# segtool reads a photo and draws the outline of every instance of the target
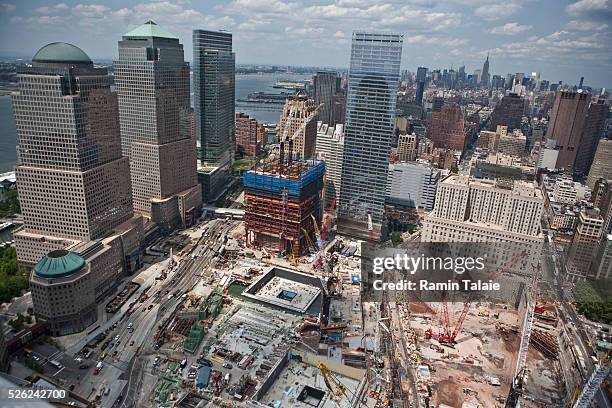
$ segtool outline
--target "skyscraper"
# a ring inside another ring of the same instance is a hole
[[[600,140],[609,111],[609,107],[602,98],[590,104],[585,121],[583,132],[577,154],[574,168],[577,173],[583,175],[588,174],[593,161],[599,140]]]
[[[358,237],[379,239],[384,215],[385,188],[387,179],[389,153],[392,139],[403,39],[402,34],[391,34],[355,32],[352,38],[351,59],[349,73],[345,134],[344,158],[338,214],[338,231],[343,234]]]
[[[566,91],[560,91],[556,93],[555,100],[550,117],[546,138],[555,140],[559,148],[559,152],[556,167],[559,168],[573,169],[582,138],[586,115],[589,105],[591,95],[580,90],[578,92]]]
[[[515,93],[510,93],[504,96],[501,100],[495,107],[491,117],[491,121],[489,129],[495,131],[499,125],[506,126],[510,132],[517,128],[520,128],[525,104],[524,99]]]
[[[285,145],[285,152],[296,158],[312,158],[315,153],[315,149],[317,133],[317,115],[312,116],[316,108],[315,102],[304,93],[299,93],[293,97],[287,98],[280,118],[279,131],[279,138],[287,137],[287,140],[292,140],[291,143]],[[291,151],[288,150],[291,145]]]
[[[450,105],[444,105],[440,112],[433,112],[431,116],[431,123],[427,130],[427,137],[434,142],[435,147],[438,147],[462,151],[465,145],[466,137],[465,138],[464,119],[463,114],[460,107],[454,103]]]
[[[232,50],[232,33],[204,30],[193,30],[193,65],[194,103],[199,164],[198,171],[198,179],[202,186],[203,200],[210,202],[215,200],[227,185],[230,174],[230,165],[235,153],[235,55]]]
[[[591,165],[586,183],[590,188],[594,188],[595,182],[600,178],[607,179],[612,179],[612,140],[601,139],[598,143],[592,165]]]
[[[487,54],[487,57],[483,65],[480,84],[484,87],[488,88],[490,84],[489,67],[489,54]]]
[[[129,157],[133,192],[134,209],[165,229],[170,229],[180,225],[189,225],[194,221],[201,204],[201,190],[197,182],[195,140],[191,137],[189,116],[190,104],[189,65],[184,61],[183,48],[178,38],[162,29],[152,21],[148,22],[125,34],[119,44],[119,57],[114,63],[115,78],[119,102],[119,114],[121,129],[121,143],[123,155]]]
[[[317,159],[325,161],[325,166],[324,209],[328,209],[334,200],[337,202],[340,192],[343,158],[344,143],[343,124],[337,124],[333,127],[319,121],[318,124],[316,150]]]
[[[18,163],[16,169],[24,226],[14,234],[19,262],[31,266],[36,265],[30,279],[34,311],[37,318],[45,320],[54,336],[81,331],[97,320],[96,305],[115,285],[120,274],[132,271],[139,266],[139,253],[142,230],[142,218],[133,216],[128,157],[122,157],[116,95],[111,89],[107,68],[95,68],[87,55],[76,46],[65,43],[51,43],[41,48],[32,59],[32,66],[23,68],[18,72],[18,92],[13,95],[13,105],[18,137]]]
[[[338,90],[337,88],[338,80],[337,74],[334,72],[319,72],[313,77],[314,93],[314,101],[317,106],[323,102],[323,105],[319,112],[318,117],[322,122],[331,126],[335,126],[334,109],[334,98]]]
[[[592,265],[596,257],[599,246],[600,240],[604,234],[604,220],[601,216],[600,211],[593,209],[583,209],[580,213],[578,219],[578,224],[568,252],[568,257],[567,270],[569,279],[573,281],[590,276]]]
[[[418,67],[416,75],[416,89],[415,102],[418,106],[422,106],[423,101],[424,88],[426,79],[427,69],[426,67]]]

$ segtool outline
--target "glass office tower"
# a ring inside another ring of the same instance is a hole
[[[364,239],[379,239],[384,215],[384,206],[389,154],[392,138],[396,104],[396,96],[399,80],[403,35],[398,34],[355,32],[352,39],[351,58],[349,74],[345,132],[344,137],[344,155],[338,216],[338,231],[342,234]]]
[[[203,30],[193,30],[193,59],[194,108],[196,131],[198,143],[199,177],[203,186],[204,200],[211,201],[225,188],[230,166],[235,150],[235,55],[232,51],[232,33]]]

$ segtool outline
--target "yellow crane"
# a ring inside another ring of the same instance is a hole
[[[319,363],[316,367],[320,370],[324,378],[324,381],[329,391],[330,391],[331,397],[336,403],[343,398],[347,396],[347,391],[346,387],[337,380],[332,373],[324,363]]]

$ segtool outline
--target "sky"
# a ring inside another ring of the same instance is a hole
[[[404,32],[402,67],[414,72],[417,66],[425,66],[431,69],[465,66],[468,73],[481,68],[486,56],[490,52],[490,73],[496,74],[540,72],[544,80],[576,84],[583,75],[586,85],[594,87],[612,87],[612,0],[276,0],[175,0],[111,0],[107,1],[65,0],[0,0],[0,55],[30,57],[43,45],[56,41],[70,42],[80,47],[93,59],[111,59],[117,56],[117,42],[123,34],[150,19],[180,38],[185,47],[185,60],[192,60],[191,30],[196,29],[226,30],[232,33],[237,63],[339,67],[349,67],[351,33],[356,30]]]

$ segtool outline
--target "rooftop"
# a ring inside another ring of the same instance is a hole
[[[140,26],[125,34],[123,37],[138,38],[158,38],[173,39],[178,40],[178,37],[160,28],[154,21],[150,20],[144,24]]]
[[[38,50],[32,59],[33,62],[70,63],[92,63],[91,59],[87,55],[87,54],[78,47],[72,44],[61,42],[55,42],[46,45]]]
[[[55,250],[50,252],[40,260],[34,268],[34,273],[41,278],[59,278],[68,276],[79,272],[85,265],[85,259],[76,253],[63,250]]]

